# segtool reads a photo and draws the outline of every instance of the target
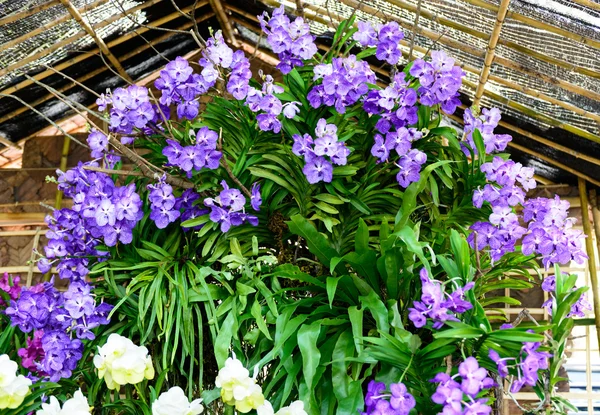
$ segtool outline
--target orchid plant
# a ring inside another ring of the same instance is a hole
[[[536,282],[526,270],[584,261],[586,257],[565,200],[526,197],[535,186],[533,169],[512,161],[504,151],[511,137],[493,132],[501,119],[499,109],[466,109],[462,134],[444,123],[444,115],[457,112],[463,70],[443,50],[406,62],[399,42],[404,35],[397,23],[356,22],[354,17],[340,24],[326,53],[320,52],[308,24],[301,16],[291,20],[282,7],[258,17],[268,43],[279,59],[275,74],[253,73],[245,52],[232,50],[218,31],[205,44],[197,69],[181,57],[167,64],[154,85],[161,95],[154,98],[147,88],[134,85],[105,92],[96,101],[108,124],[108,131],[92,129],[87,140],[94,159],[58,175],[58,186],[74,203],[48,216],[48,244],[37,262],[43,273],[56,266],[58,278],[70,281],[66,292],[58,292],[51,281],[21,290],[16,279],[2,283],[6,332],[0,340],[2,353],[18,345],[22,372],[35,382],[19,414],[41,407],[41,414],[66,412],[55,398],[42,405],[40,396],[50,390],[65,397],[81,387],[95,413],[199,414],[204,406],[215,412],[273,414],[489,414],[498,409],[505,381],[512,393],[531,386],[541,401],[528,410],[540,413],[564,413],[571,407],[554,389],[573,319],[590,307],[573,276],[558,274],[542,283],[551,294],[552,321],[541,323],[488,316],[484,307],[517,300],[492,295],[497,289],[528,289]],[[382,77],[372,69],[383,64],[390,74]]]

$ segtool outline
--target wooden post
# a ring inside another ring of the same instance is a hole
[[[209,0],[211,6],[216,16],[224,35],[224,38],[231,44],[236,47],[239,46],[237,41],[235,37],[233,28],[225,11],[222,5],[220,0]]]
[[[132,78],[129,76],[116,57],[112,54],[103,40],[94,30],[89,23],[84,20],[79,12],[69,0],[59,0],[61,2],[71,15],[79,24],[93,39],[101,51],[124,79],[131,83],[133,82]]]
[[[593,302],[593,307],[595,319],[595,323],[599,346],[600,344],[600,299],[598,281],[596,258],[592,237],[591,223],[588,209],[589,209],[588,199],[586,185],[586,181],[581,178],[578,179],[579,195],[581,200],[582,218],[582,223],[586,238],[585,242],[586,246],[586,250],[588,257],[588,264],[590,275],[590,281],[592,286]]]
[[[34,237],[32,249],[32,255],[31,253],[29,268],[26,283],[26,287],[31,287],[35,263],[37,249],[39,244],[41,227],[38,226],[36,229],[36,233]]]
[[[489,76],[492,64],[494,60],[495,52],[496,47],[506,15],[510,1],[511,0],[502,0],[499,7],[497,17],[487,48],[483,67],[480,75],[473,102],[473,106],[479,106],[480,101],[483,94],[484,88]]]

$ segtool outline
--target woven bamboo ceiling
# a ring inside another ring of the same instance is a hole
[[[467,75],[462,90],[463,108],[474,104],[500,107],[504,114],[501,127],[515,138],[510,149],[514,158],[536,168],[538,174],[549,181],[568,182],[580,177],[600,187],[600,0],[262,0],[148,0],[71,0],[72,6],[67,8],[68,0],[0,0],[0,94],[13,94],[55,121],[72,111],[55,99],[52,93],[35,81],[47,83],[87,106],[92,98],[86,91],[42,65],[51,65],[98,91],[124,83],[119,76],[136,80],[165,64],[157,52],[170,59],[198,47],[190,36],[179,33],[152,30],[149,26],[189,30],[194,22],[181,14],[175,7],[196,19],[201,32],[208,33],[207,27],[220,28],[239,45],[251,51],[259,40],[259,28],[256,15],[284,3],[289,14],[302,14],[308,19],[321,47],[325,50],[339,22],[355,10],[359,19],[396,20],[407,33],[403,45],[406,58],[421,56],[432,48],[444,49],[462,65]],[[43,118],[17,100],[0,96],[0,134],[4,134],[5,141],[16,142],[33,134],[47,124]],[[258,58],[274,62],[266,44],[261,40]],[[462,108],[447,121],[460,123]],[[97,37],[90,36],[85,23],[96,31]],[[388,68],[377,67],[384,80]],[[106,61],[112,70],[105,69]]]

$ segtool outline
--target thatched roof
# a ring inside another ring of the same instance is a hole
[[[468,74],[461,93],[464,107],[476,104],[501,107],[504,114],[502,127],[515,138],[511,150],[516,159],[533,166],[550,181],[567,182],[578,176],[600,186],[600,3],[595,0],[284,0],[212,0],[196,2],[196,16],[213,19],[200,24],[200,28],[223,26],[225,32],[251,47],[255,46],[259,30],[256,15],[282,2],[293,15],[300,4],[322,47],[326,48],[337,23],[357,9],[358,19],[396,20],[404,28],[406,35],[403,46],[407,55],[420,56],[432,48],[443,48],[458,60]],[[0,24],[20,13],[28,14],[17,22],[3,25],[0,35],[0,93],[14,94],[53,119],[60,119],[70,110],[51,97],[41,102],[41,97],[50,95],[43,87],[22,76],[23,71],[45,75],[43,80],[87,105],[91,97],[84,90],[42,67],[41,63],[51,64],[98,91],[118,85],[120,80],[115,73],[102,69],[95,42],[68,13],[60,0],[0,1]],[[198,47],[190,36],[149,30],[138,23],[167,27],[191,27],[191,22],[175,10],[173,3],[188,13],[195,7],[192,0],[78,0],[72,1],[98,33],[131,78],[138,79],[163,64],[154,47],[170,58]],[[0,97],[0,133],[15,142],[34,133],[48,123],[14,99]],[[131,17],[123,17],[120,4],[130,11]],[[155,45],[151,48],[140,36],[140,32]],[[268,56],[268,47],[262,42],[259,48]],[[457,123],[462,111],[447,121]],[[13,43],[7,51],[1,46]],[[36,124],[25,123],[34,117]],[[27,32],[36,36],[25,39]],[[88,54],[80,52],[87,47]]]

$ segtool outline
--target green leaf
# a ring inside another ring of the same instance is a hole
[[[317,345],[317,343],[321,328],[321,322],[317,321],[309,325],[304,325],[299,329],[297,337],[298,345],[302,356],[303,366],[303,376],[309,390],[313,391],[313,380],[320,362],[321,357],[321,353]]]
[[[262,315],[261,306],[258,300],[256,298],[251,308],[251,314],[255,318],[258,328],[269,340],[273,340],[270,334],[267,326],[263,316]]]
[[[335,297],[335,294],[339,280],[343,277],[327,277],[326,282],[326,287],[328,299],[330,308],[332,307],[332,304]]]
[[[300,236],[306,240],[309,249],[319,260],[323,264],[329,264],[332,258],[340,255],[334,248],[332,248],[325,236],[317,231],[317,230],[310,222],[300,215],[294,215],[287,223],[292,233]]]

